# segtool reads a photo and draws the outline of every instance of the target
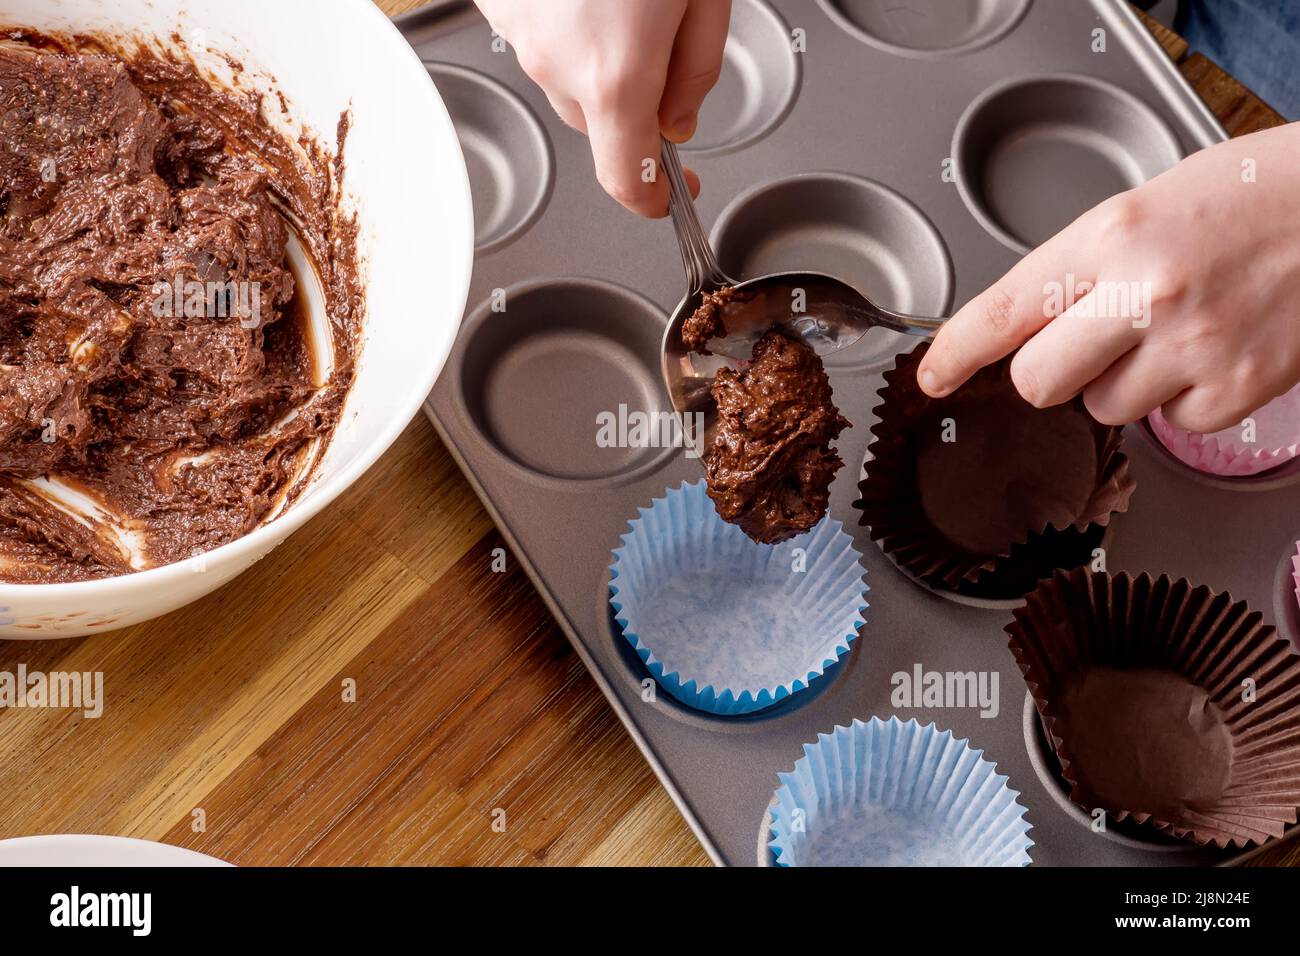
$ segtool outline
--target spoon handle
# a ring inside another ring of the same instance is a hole
[[[872,324],[879,325],[896,332],[918,336],[931,336],[941,328],[947,320],[942,318],[919,317],[890,311],[873,305],[872,312]]]
[[[924,336],[932,335],[945,325],[946,319],[939,319],[911,316],[901,316],[904,326],[909,334]]]
[[[707,236],[699,220],[675,144],[662,137],[662,166],[667,176],[670,190],[669,209],[682,257],[688,282],[688,288],[691,293],[733,284],[718,265]]]

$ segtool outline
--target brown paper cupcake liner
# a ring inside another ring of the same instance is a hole
[[[1074,565],[1091,556],[1090,531],[1105,528],[1114,514],[1127,510],[1135,486],[1122,445],[1122,430],[1095,422],[1078,399],[1055,408],[1037,409],[1021,399],[1010,378],[1010,358],[982,370],[954,394],[938,400],[924,395],[916,381],[916,370],[929,345],[898,357],[893,369],[885,373],[869,456],[857,506],[873,540],[905,571],[932,587],[976,593],[994,588],[1005,576],[1029,583],[1014,592],[1019,596],[1056,568],[1052,552],[1082,553]]]
[[[1300,810],[1300,654],[1243,602],[1183,580],[1097,573],[1079,569],[1044,580],[1007,627],[1011,649],[1028,685],[1074,802],[1090,812],[1102,808],[1114,822],[1131,819],[1201,845],[1246,847],[1281,835]]]

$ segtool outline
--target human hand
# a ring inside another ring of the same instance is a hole
[[[543,90],[563,121],[589,136],[599,182],[612,197],[634,212],[656,219],[668,213],[668,184],[663,176],[644,182],[645,160],[652,160],[657,171],[661,153],[660,135],[680,144],[694,135],[700,106],[720,75],[732,0],[475,0],[495,31],[514,46],[522,68]],[[693,193],[699,193],[699,178],[688,169],[687,178]]]
[[[945,324],[918,370],[920,387],[936,398],[954,391],[979,369],[1019,349],[1011,365],[1012,378],[1023,397],[1038,408],[1063,403],[1081,393],[1090,412],[1102,423],[1119,425],[1138,420],[1160,407],[1170,423],[1192,432],[1210,433],[1235,424],[1300,382],[1300,122],[1242,138],[1201,151],[1150,182],[1102,203],[1029,255]]]

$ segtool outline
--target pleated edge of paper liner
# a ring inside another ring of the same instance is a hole
[[[1166,420],[1158,408],[1147,417],[1147,422],[1153,434],[1166,451],[1186,467],[1202,473],[1225,478],[1245,478],[1266,475],[1300,456],[1300,443],[1274,448],[1247,448],[1212,437],[1177,428]]]

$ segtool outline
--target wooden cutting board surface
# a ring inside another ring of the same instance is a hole
[[[203,601],[149,624],[90,640],[40,643],[0,642],[0,671],[103,671],[107,703],[100,719],[57,710],[0,710],[0,838],[49,833],[103,833],[166,841],[243,865],[330,864],[563,864],[708,865],[706,857],[517,566],[493,574],[492,551],[504,544],[429,424],[421,416],[358,486],[249,573]],[[1153,24],[1166,49],[1234,136],[1279,123],[1281,119],[1217,67]],[[1300,864],[1300,845],[1270,851],[1265,862]],[[392,16],[419,5],[418,0],[376,0]]]

